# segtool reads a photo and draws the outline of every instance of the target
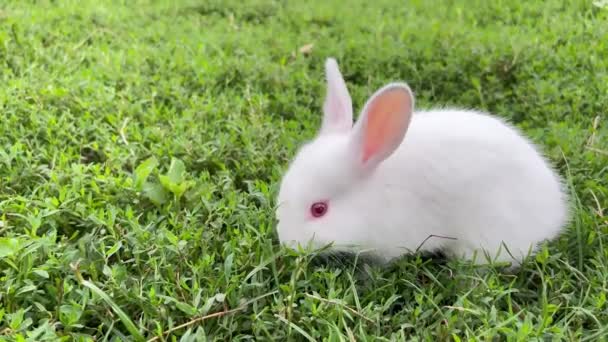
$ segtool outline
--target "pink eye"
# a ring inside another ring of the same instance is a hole
[[[322,216],[326,214],[328,206],[326,202],[316,202],[311,206],[310,211],[313,217],[317,218]]]

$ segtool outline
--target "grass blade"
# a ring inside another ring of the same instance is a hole
[[[87,280],[83,280],[82,284],[88,288],[93,292],[100,297],[110,306],[114,313],[118,315],[120,319],[127,329],[131,334],[137,341],[144,341],[145,339],[131,319],[107,294],[93,283]]]

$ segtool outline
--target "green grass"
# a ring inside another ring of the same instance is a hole
[[[142,340],[173,341],[216,340],[484,340],[600,340],[608,335],[608,238],[608,30],[608,9],[593,4],[593,0],[551,1],[479,0],[441,1],[343,1],[329,0],[275,2],[267,0],[238,1],[12,1],[0,3],[0,341],[69,341]],[[408,81],[416,93],[420,107],[451,105],[491,110],[517,124],[542,147],[571,185],[575,210],[569,230],[516,273],[484,272],[459,261],[443,263],[417,255],[406,257],[387,268],[315,263],[312,255],[298,254],[279,248],[274,229],[274,198],[282,171],[301,142],[313,136],[320,122],[323,91],[323,61],[330,55],[338,59],[358,110],[374,89],[393,80]],[[314,44],[309,54],[297,50],[306,44]]]

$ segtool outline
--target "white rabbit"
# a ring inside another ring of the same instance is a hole
[[[336,61],[330,57],[326,62],[327,89],[322,126],[316,138],[301,147],[282,180],[277,201],[277,231],[281,243],[292,247],[311,244],[316,247],[331,246],[329,250],[352,252],[371,250],[385,261],[416,251],[440,251],[449,256],[483,262],[489,257],[495,262],[519,262],[536,250],[539,243],[557,236],[569,219],[568,196],[558,175],[530,142],[513,128],[497,118],[480,112],[454,109],[424,111],[413,114],[414,99],[409,87],[403,83],[392,83],[379,89],[366,103],[358,120],[353,126],[351,99]]]

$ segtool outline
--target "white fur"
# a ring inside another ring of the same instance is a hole
[[[484,252],[496,261],[522,261],[541,241],[556,237],[568,220],[568,202],[560,178],[532,144],[515,129],[498,118],[479,112],[455,109],[435,110],[413,113],[405,136],[396,149],[369,172],[361,172],[353,163],[353,141],[365,111],[355,126],[349,130],[327,128],[331,114],[348,118],[349,108],[340,113],[325,112],[324,127],[315,139],[301,147],[283,178],[277,202],[278,234],[281,242],[288,245],[313,243],[317,248],[333,242],[333,248],[352,251],[371,249],[386,261],[414,251],[431,235],[453,238],[428,238],[420,250],[441,250],[451,256],[469,259],[477,253],[476,262],[485,262]],[[346,87],[331,91],[331,84],[340,84],[341,75],[331,58],[326,65],[328,76],[328,97],[337,96],[341,99],[329,99],[330,103],[351,103]],[[322,200],[329,200],[329,210],[324,217],[308,220],[310,204]],[[399,87],[408,92],[407,85],[396,83],[380,89],[368,102],[390,87]],[[338,126],[343,121],[334,120]]]

